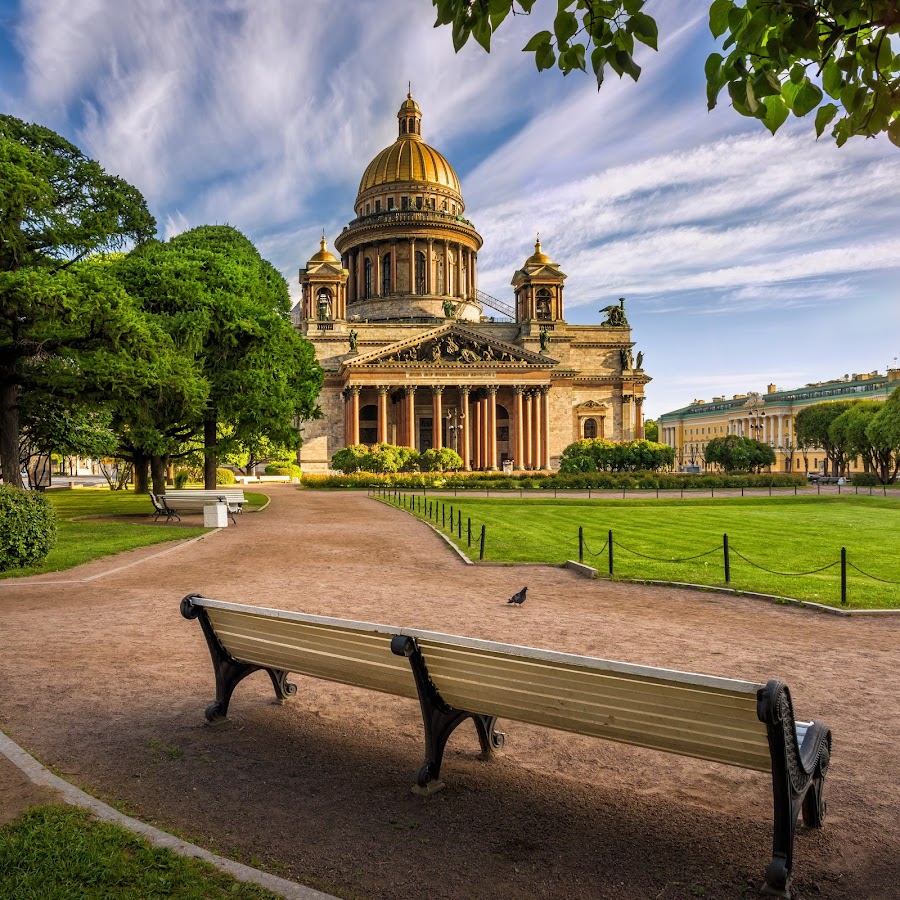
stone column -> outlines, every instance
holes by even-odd
[[[348,389],[342,390],[340,395],[343,402],[344,424],[344,448],[350,445],[349,437],[350,437],[349,413],[350,407]]]
[[[514,464],[516,468],[521,469],[525,468],[524,446],[523,435],[524,437],[523,402],[523,386],[514,386],[513,390],[514,394],[514,406],[513,411],[514,423],[514,444],[513,448],[514,458]]]
[[[356,249],[356,269],[357,291],[357,299],[365,299],[364,266],[364,252],[362,248]]]
[[[391,279],[390,286],[392,295],[397,293],[397,263],[396,240],[391,240]]]
[[[356,290],[355,257],[353,251],[347,253],[347,263],[346,267],[348,271],[348,288],[349,300],[354,301],[357,299]]]
[[[474,469],[481,470],[483,466],[482,457],[482,411],[481,400],[479,399],[472,404],[474,422],[473,423],[473,447]]]
[[[389,389],[386,385],[377,387],[378,395],[378,424],[377,439],[379,443],[388,443],[387,412],[387,397]]]
[[[549,397],[550,385],[540,388],[541,428],[540,446],[541,448],[541,469],[546,470],[550,470],[549,433]]]
[[[642,407],[644,400],[644,396],[635,396],[636,412],[636,420],[635,433],[637,439],[643,439],[644,435],[643,418]]]
[[[444,295],[450,295],[450,265],[449,242],[445,239],[443,242],[444,257],[443,274],[443,283],[441,286],[441,293]]]
[[[360,443],[360,386],[350,386],[351,402],[351,443],[356,445]]]
[[[532,405],[531,440],[531,463],[532,469],[536,470],[540,469],[541,463],[540,445],[541,427],[541,419],[540,396],[539,391],[532,391]]]
[[[477,297],[477,254],[473,252],[470,257],[471,273],[471,296],[473,300]]]
[[[416,444],[415,439],[415,394],[416,388],[413,386],[406,386],[404,399],[406,423],[406,435],[405,446],[415,448]]]
[[[416,294],[415,268],[415,238],[410,237],[409,240],[409,274],[410,294]]]
[[[462,288],[463,248],[461,244],[457,244],[457,260],[456,279],[455,296],[458,298],[462,298]]]
[[[442,393],[445,388],[441,385],[432,386],[433,404],[433,422],[432,429],[433,437],[432,446],[438,450],[442,449],[442,431],[441,427],[442,413]]]
[[[600,414],[599,419],[598,438],[605,439],[605,416],[601,415]]]
[[[381,297],[381,259],[380,248],[378,244],[374,245],[375,255],[373,296],[377,297]]]
[[[426,293],[430,295],[434,293],[433,288],[433,238],[428,238],[427,241],[426,264],[426,283],[425,287]]]
[[[497,385],[492,385],[488,387],[487,407],[487,446],[488,468],[491,471],[496,471],[498,467],[497,462],[498,455],[497,446],[497,413],[496,404]]]
[[[471,471],[471,439],[469,399],[470,389],[468,385],[464,385],[459,388],[460,401],[460,452],[463,462],[463,467],[465,471]]]
[[[523,468],[528,469],[532,469],[532,455],[531,451],[532,445],[533,421],[533,402],[531,392],[526,390],[524,394],[523,442]]]
[[[622,440],[627,441],[632,439],[632,425],[633,411],[631,401],[633,397],[629,394],[624,394],[622,398]]]

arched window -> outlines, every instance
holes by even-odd
[[[593,439],[597,438],[598,429],[596,420],[592,418],[584,419],[584,439]]]
[[[382,258],[382,279],[381,292],[382,296],[388,296],[391,292],[391,253],[386,253]]]
[[[549,290],[545,288],[538,289],[536,300],[536,308],[537,318],[541,320],[547,320],[551,319],[551,294]]]
[[[415,258],[415,294],[426,294],[426,261],[425,254],[420,251],[416,251]]]
[[[360,409],[359,417],[360,419],[360,443],[370,445],[377,443],[377,406],[373,404],[367,404]]]
[[[364,298],[367,299],[371,297],[373,292],[372,277],[372,261],[367,257],[364,262]]]
[[[330,290],[325,287],[321,287],[316,294],[316,318],[321,321],[332,318],[332,295]]]
[[[497,441],[501,444],[508,442],[510,437],[509,418],[509,412],[502,404],[496,403],[496,410],[497,432]]]

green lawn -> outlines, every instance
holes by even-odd
[[[724,586],[723,534],[730,536],[731,587],[840,605],[840,547],[847,547],[849,608],[900,608],[900,557],[896,554],[900,532],[900,499],[848,495],[840,497],[765,497],[745,498],[590,500],[585,499],[439,498],[446,508],[448,533],[450,506],[463,513],[463,550],[467,549],[467,520],[471,517],[473,534],[470,555],[477,560],[481,524],[486,526],[485,561],[562,563],[578,557],[578,528],[583,526],[586,546],[584,561],[608,575],[608,557],[604,548],[609,530],[614,531],[614,576],[626,579],[648,579]],[[799,577],[770,574],[756,566],[782,573],[808,572],[835,563],[824,572]],[[713,551],[692,561],[672,561]],[[875,577],[865,577],[854,566]]]
[[[152,900],[175,897],[191,900],[212,900],[216,898],[236,898],[240,900],[272,900],[277,896],[255,885],[239,882],[204,862],[179,856],[169,850],[156,848],[124,828],[95,820],[86,811],[70,807],[48,805],[36,807],[0,830],[0,900],[21,900],[27,898],[102,900],[113,897],[128,900]]]
[[[197,527],[182,527],[154,525],[148,516],[153,510],[149,496],[120,491],[114,492],[105,489],[76,489],[46,492],[58,516],[58,539],[55,547],[41,564],[25,568],[13,569],[0,573],[0,578],[17,577],[65,570],[101,557],[145,546],[193,537],[204,533],[201,514],[187,516],[184,521],[202,523]],[[249,507],[263,506],[267,499],[263,494],[245,493]],[[134,517],[128,522],[105,522],[102,517],[116,517],[121,516]]]

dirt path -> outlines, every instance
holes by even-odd
[[[205,540],[87,583],[0,582],[0,728],[60,774],[128,812],[219,852],[344,897],[674,898],[755,896],[771,847],[771,790],[768,776],[506,722],[506,751],[492,763],[479,760],[474,730],[465,724],[449,743],[443,770],[448,789],[424,801],[408,793],[422,753],[418,707],[410,701],[302,678],[297,699],[284,707],[273,704],[268,679],[256,674],[237,689],[226,726],[206,727],[201,711],[214,695],[212,668],[198,625],[180,618],[177,603],[192,590],[222,599],[435,630],[750,680],[781,677],[791,686],[798,715],[824,719],[834,730],[833,766],[827,784],[829,817],[823,832],[800,832],[795,849],[795,898],[897,898],[900,713],[897,697],[900,619],[841,618],[719,595],[584,580],[565,570],[540,567],[466,567],[423,523],[356,493],[307,493],[276,486],[269,509]],[[526,583],[529,601],[519,609],[503,602]]]

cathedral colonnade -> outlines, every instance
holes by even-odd
[[[385,443],[414,448],[421,452],[448,447],[460,454],[464,470],[498,471],[509,460],[517,470],[550,470],[550,442],[549,385],[408,385],[351,385],[343,390],[345,445]]]

